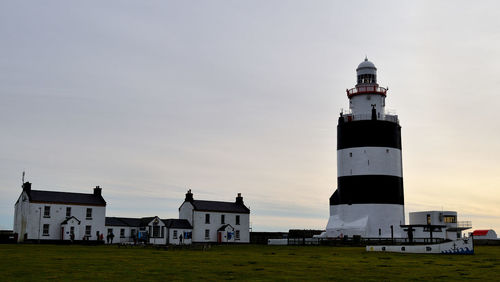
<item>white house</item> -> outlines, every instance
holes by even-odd
[[[142,242],[150,244],[160,245],[171,244],[175,245],[184,244],[191,244],[191,239],[192,229],[191,225],[187,220],[179,219],[161,219],[156,216],[154,217],[134,218],[112,217],[106,217],[106,228],[107,232],[106,239],[106,243],[133,243]]]
[[[472,226],[470,221],[457,221],[457,211],[421,211],[419,212],[413,212],[409,213],[409,225],[404,225],[402,226],[406,232],[409,238],[411,237],[416,239],[421,238],[434,238],[454,240],[461,238],[461,232],[471,228]],[[408,232],[410,228],[412,232]]]
[[[31,182],[24,183],[22,192],[15,204],[14,225],[14,231],[19,242],[39,240],[99,240],[104,232],[106,203],[102,196],[102,190],[98,185],[91,194],[79,193],[33,190],[31,188]]]
[[[195,200],[190,189],[186,194],[185,200],[179,208],[179,218],[187,220],[192,226],[192,239],[193,243],[220,243],[224,242],[233,243],[249,243],[250,239],[250,227],[249,223],[250,215],[250,209],[244,205],[243,198],[239,192],[235,202],[208,201],[204,200]]]

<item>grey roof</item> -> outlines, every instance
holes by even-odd
[[[244,204],[240,204],[233,202],[210,201],[202,200],[194,200],[189,202],[194,206],[194,210],[201,211],[208,211],[221,212],[242,213],[250,213],[250,211]]]
[[[35,190],[26,191],[31,202],[55,203],[70,204],[77,204],[97,206],[106,206],[106,202],[101,195],[81,193],[64,192],[48,191]]]
[[[132,218],[117,217],[106,217],[105,221],[105,225],[108,226],[119,226],[134,227],[138,227],[147,226],[155,217]]]
[[[189,229],[192,229],[192,227],[188,220],[184,219],[162,219],[167,228]]]

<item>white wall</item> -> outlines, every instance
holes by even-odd
[[[388,175],[402,177],[402,167],[401,150],[393,148],[379,147],[358,147],[343,149],[337,151],[337,161],[338,177],[356,175]]]
[[[15,205],[14,223],[13,228],[14,233],[18,233],[18,242],[24,242],[24,235],[28,229],[28,221],[30,221],[29,216],[28,218],[29,212],[29,202],[27,197],[26,192],[23,191],[19,197],[19,198]]]
[[[19,234],[19,241],[23,239],[24,233],[27,233],[27,240],[62,240],[61,224],[66,218],[66,207],[71,207],[71,215],[81,221],[78,234],[75,234],[75,240],[82,240],[85,234],[85,226],[91,225],[91,233],[90,240],[96,240],[96,230],[100,233],[106,232],[104,226],[105,220],[105,207],[76,205],[58,204],[32,203],[27,200],[23,202],[21,199],[15,208],[15,232]],[[49,224],[49,236],[43,235],[43,224]],[[44,206],[50,206],[50,217],[44,217]],[[86,212],[87,208],[92,208],[92,219],[86,219]]]
[[[371,115],[372,107],[371,105],[373,104],[377,105],[375,107],[377,114],[380,113],[382,119],[385,115],[385,97],[381,95],[375,94],[361,94],[355,96],[350,99],[350,109],[354,115],[363,114]]]
[[[185,201],[181,206],[179,209],[179,219],[184,219],[188,220],[191,225],[193,226],[193,205],[189,202]]]
[[[192,232],[192,229],[183,229],[171,228],[169,229],[168,230],[168,243],[174,245],[179,245],[181,244],[179,238],[179,236],[183,235],[186,232]],[[183,238],[182,240],[182,244],[184,245],[188,245],[192,243],[192,239],[187,239]],[[177,238],[174,238],[174,231],[177,231]]]
[[[114,236],[112,243],[126,243],[133,242],[133,237],[132,239],[131,234],[132,230],[136,230],[136,236],[137,236],[139,228],[135,227],[123,226],[106,226],[105,229],[104,239],[107,244],[107,241],[108,229],[112,229]],[[121,237],[120,234],[121,229],[124,229],[125,233],[124,232],[124,237]]]
[[[399,224],[405,224],[404,213],[404,205],[380,204],[357,204],[355,205],[334,205],[330,206],[330,217],[326,229],[327,237],[337,237],[341,235],[347,236],[359,235],[363,237],[376,238],[391,238],[391,233],[390,225],[393,225],[394,238],[399,238],[404,236]],[[379,227],[381,230],[381,235],[379,235]]]
[[[218,212],[214,212],[194,211],[193,216],[193,242],[217,242],[218,238],[217,230],[224,224],[229,224],[236,230],[240,230],[240,239],[235,241],[235,243],[249,243],[249,214],[226,213]],[[205,215],[210,213],[210,224],[205,223]],[[210,238],[208,239],[205,238],[205,232],[206,228],[210,230]],[[240,224],[236,226],[236,215],[240,215]],[[225,216],[225,222],[221,224],[221,216],[223,213]]]

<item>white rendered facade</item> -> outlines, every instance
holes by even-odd
[[[235,212],[230,206],[236,203],[224,202],[189,200],[190,196],[192,200],[192,193],[189,197],[190,191],[186,195],[186,199],[179,209],[179,218],[188,220],[191,224],[193,228],[192,235],[192,243],[220,243],[224,242],[245,243],[250,243],[250,211],[244,211],[240,206],[241,212]],[[202,209],[197,209],[194,205],[200,205],[205,204],[217,208],[229,206],[229,209],[225,210],[214,211]],[[231,232],[228,228],[223,232],[219,232],[220,228],[228,224],[234,229],[234,240],[228,240],[228,236],[227,232]]]
[[[15,204],[14,225],[14,232],[18,237],[18,242],[23,242],[26,240],[70,240],[72,231],[74,235],[74,240],[98,240],[100,236],[106,230],[104,229],[106,205],[90,205],[70,203],[56,203],[48,201],[42,202],[37,202],[30,199],[30,191],[23,191]]]
[[[435,226],[432,228],[433,232],[432,237],[435,238],[454,240],[461,238],[461,232],[472,227],[470,222],[466,221],[457,221],[457,211],[421,211],[419,212],[413,212],[409,213],[409,225],[414,227],[413,236],[415,238],[430,238],[430,230],[429,226]]]

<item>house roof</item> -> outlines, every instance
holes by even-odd
[[[105,224],[107,226],[119,226],[134,227],[138,227],[147,226],[152,220],[157,217],[130,218],[116,217],[106,217]],[[182,219],[161,219],[168,228],[188,229],[192,229],[191,225],[188,220]]]
[[[472,235],[477,236],[486,236],[489,230],[477,230],[473,231]]]
[[[137,227],[144,226],[140,223],[142,223],[142,218],[133,218],[115,217],[106,217],[105,220],[105,225],[108,226],[122,226],[133,227]]]
[[[98,206],[106,206],[106,202],[101,195],[83,193],[63,192],[50,191],[34,190],[26,191],[26,192],[31,202],[48,203],[73,204],[85,205]]]
[[[187,229],[192,229],[192,227],[188,220],[184,219],[162,219],[167,228]]]
[[[194,206],[194,210],[201,211],[225,212],[240,213],[250,213],[250,210],[243,204],[233,202],[211,201],[203,200],[193,200],[189,202]]]

